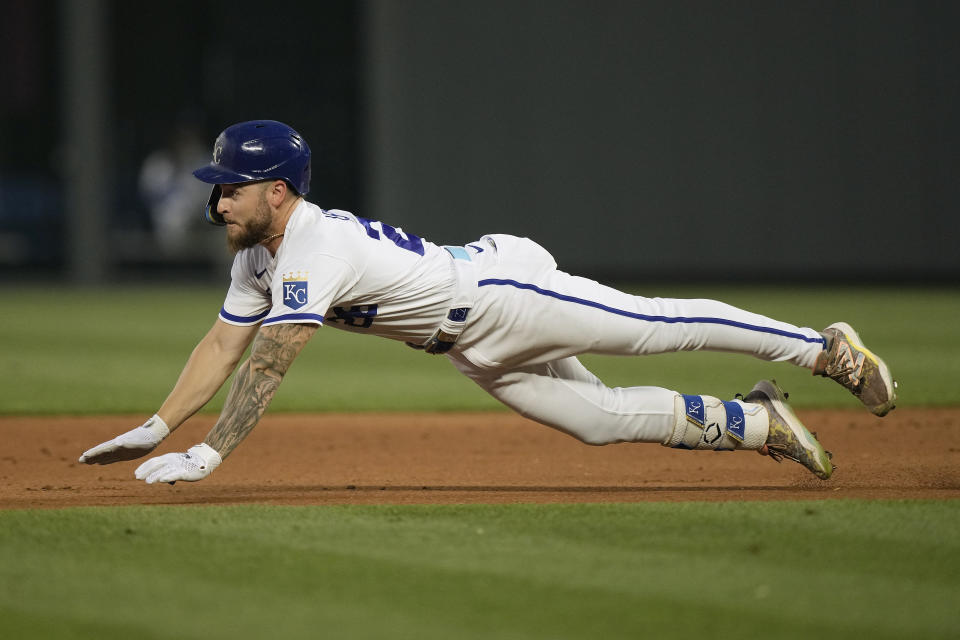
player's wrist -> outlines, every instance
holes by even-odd
[[[201,469],[206,469],[208,474],[217,468],[222,462],[222,457],[219,452],[205,442],[203,442],[188,449],[187,453],[195,456],[202,461]]]
[[[166,438],[170,434],[170,429],[166,423],[158,414],[154,414],[147,422],[140,427],[146,430],[159,442]]]

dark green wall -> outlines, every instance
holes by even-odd
[[[952,1],[755,2],[567,0],[329,0],[322,2],[228,0],[105,1],[109,132],[105,157],[113,229],[150,230],[144,203],[138,200],[137,173],[146,153],[164,143],[184,116],[198,122],[211,142],[220,130],[239,119],[272,118],[287,121],[306,135],[315,153],[312,199],[323,206],[353,209],[444,243],[465,242],[492,231],[534,236],[551,249],[565,268],[605,278],[804,278],[960,280],[958,160],[960,97],[960,3]],[[8,274],[37,262],[55,265],[62,250],[63,181],[71,169],[64,156],[61,39],[64,1],[4,0],[0,35],[0,264]]]
[[[466,241],[484,232],[513,232],[541,239],[567,268],[608,277],[868,277],[957,277],[960,265],[957,249],[957,136],[959,2],[564,2],[381,2],[370,5],[372,138],[367,151],[373,213],[444,241]]]

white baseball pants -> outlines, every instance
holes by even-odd
[[[707,350],[741,353],[770,361],[784,361],[811,369],[825,342],[817,330],[797,327],[715,301],[637,297],[557,269],[551,254],[529,239],[490,235],[469,247],[485,249],[474,256],[479,276],[478,296],[467,327],[449,356],[457,368],[498,400],[524,416],[564,432],[588,444],[599,445],[618,442],[663,442],[674,428],[676,391],[650,386],[609,388],[579,362],[577,354],[646,355],[678,351]]]

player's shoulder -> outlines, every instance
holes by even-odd
[[[296,208],[288,224],[288,228],[299,228],[331,222],[357,222],[357,217],[350,212],[337,209],[325,209],[313,203],[303,200]]]
[[[296,208],[287,225],[285,232],[284,244],[308,247],[315,249],[327,245],[348,242],[350,236],[356,236],[360,228],[360,224],[356,216],[349,212],[335,209],[324,209],[312,203],[304,201]]]

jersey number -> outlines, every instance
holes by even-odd
[[[402,234],[395,228],[385,223],[379,222],[384,235],[398,247],[416,253],[422,257],[425,252],[422,239],[414,234]],[[368,236],[376,240],[381,240],[381,233],[371,225],[373,221],[358,216],[358,220],[365,228]]]
[[[363,328],[369,328],[377,314],[378,304],[371,304],[369,305],[362,305],[352,306],[348,309],[343,307],[335,307],[333,310],[335,315],[325,318],[325,322],[338,323],[342,322],[344,325],[349,326]]]

